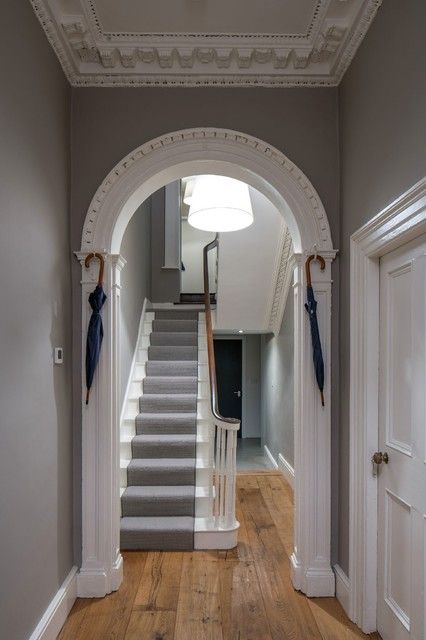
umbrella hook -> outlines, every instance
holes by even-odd
[[[98,285],[102,285],[103,281],[104,267],[105,261],[103,255],[99,253],[91,253],[86,256],[85,261],[85,267],[88,268],[92,260],[96,258],[100,261],[100,265],[98,277]]]
[[[324,271],[325,267],[325,262],[324,258],[320,255],[315,253],[315,255],[310,255],[307,259],[305,264],[306,276],[307,286],[311,286],[311,280],[310,265],[312,261],[316,261],[320,263],[320,267],[321,271]]]

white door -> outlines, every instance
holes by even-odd
[[[382,257],[380,264],[380,352],[379,417],[379,451],[388,454],[389,462],[378,465],[378,630],[384,640],[422,640],[426,639],[425,616],[426,467],[425,425],[426,411],[425,343],[426,299],[426,235]]]

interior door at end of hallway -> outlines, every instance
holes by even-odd
[[[218,398],[219,408],[221,416],[242,419],[242,341],[237,339],[222,339],[216,338],[214,343],[218,391]],[[242,424],[238,432],[238,437],[242,437],[242,430],[243,426]]]

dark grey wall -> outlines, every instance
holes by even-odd
[[[134,353],[136,345],[141,314],[145,298],[150,300],[151,294],[151,200],[149,199],[142,204],[131,219],[127,227],[121,244],[120,253],[127,261],[121,273],[120,307],[121,311],[120,336],[121,380],[121,407],[123,402],[127,385]]]
[[[290,289],[280,331],[277,336],[270,335],[262,336],[261,343],[261,415],[262,441],[269,449],[276,461],[280,452],[294,468],[294,299],[292,287]]]
[[[164,263],[165,231],[165,193],[166,189],[162,188],[152,195],[151,246],[155,248],[152,252],[151,283],[151,298],[152,302],[178,302],[180,298],[181,278],[181,273],[179,269],[167,269],[163,268]]]
[[[349,237],[354,231],[426,174],[426,52],[424,30],[426,22],[426,3],[422,0],[403,2],[396,0],[385,0],[340,87],[341,175],[341,317],[341,357],[340,370],[341,392],[340,435],[339,562],[344,570],[348,571],[348,511],[349,483],[347,463],[349,448]]]
[[[0,239],[2,307],[0,315],[0,488],[0,563],[3,579],[0,602],[0,637],[10,640],[23,640],[28,638],[72,566],[72,431],[71,408],[71,297],[69,227],[69,89],[56,58],[28,2],[5,0],[2,4],[3,29],[0,44],[0,56],[3,61],[0,109],[0,205],[1,227]],[[54,346],[64,346],[64,365],[53,365]]]
[[[201,89],[125,88],[79,88],[72,91],[72,122],[71,131],[72,153],[71,220],[71,242],[73,251],[80,248],[82,226],[92,196],[106,175],[120,159],[138,146],[161,134],[184,128],[203,126],[216,126],[238,130],[256,136],[280,149],[305,172],[319,193],[328,215],[335,248],[339,248],[339,196],[338,89],[229,89],[205,88]],[[80,451],[81,418],[79,410],[81,403],[78,381],[81,374],[81,350],[80,267],[76,260],[73,266],[73,313],[74,341],[73,345],[75,388],[74,398],[76,438],[76,448]],[[333,267],[334,288],[332,329],[334,338],[332,359],[332,390],[333,438],[338,428],[338,260]],[[77,524],[76,549],[80,549],[80,501],[76,501],[75,519]],[[79,496],[81,471],[76,469],[76,495]],[[75,459],[80,460],[81,452]]]

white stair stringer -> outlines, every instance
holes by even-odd
[[[199,315],[198,334],[198,386],[197,409],[197,448],[196,471],[196,492],[194,538],[194,549],[231,549],[237,545],[237,539],[239,523],[229,529],[218,526],[213,515],[214,489],[214,446],[215,428],[211,412],[206,331],[205,320],[205,313],[201,311]]]
[[[152,331],[152,323],[155,316],[154,312],[147,310],[147,300],[145,300],[140,322],[137,342],[121,414],[120,423],[120,496],[127,486],[127,467],[131,458],[131,441],[135,434],[135,419],[139,412],[139,397],[141,396],[143,388],[143,380],[146,375],[146,362],[148,358],[147,350],[149,345],[149,337]]]

